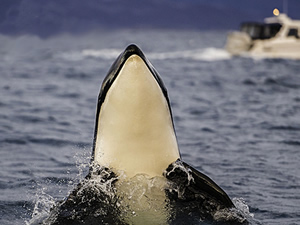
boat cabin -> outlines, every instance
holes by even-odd
[[[278,23],[272,24],[266,24],[254,22],[245,22],[247,23],[242,23],[240,29],[243,32],[247,33],[251,38],[253,40],[262,39],[260,40],[269,39],[276,36],[276,35],[279,31],[281,29],[282,25]]]
[[[240,27],[241,31],[246,33],[250,36],[252,40],[262,40],[269,39],[274,37],[278,34],[280,33],[281,34],[277,36],[286,37],[293,37],[299,39],[300,39],[300,22],[298,21],[293,21],[284,14],[280,14],[278,17],[274,17],[266,18],[264,23],[250,22],[242,23]]]

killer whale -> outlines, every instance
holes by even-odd
[[[245,222],[244,218],[228,217],[228,213],[235,207],[228,195],[210,178],[182,161],[178,148],[168,93],[159,75],[140,49],[140,48],[133,44],[127,47],[114,62],[102,84],[98,98],[91,164],[89,173],[83,181],[79,183],[66,199],[57,205],[52,211],[45,223],[56,224],[137,224],[143,223],[156,224],[197,224],[201,221]],[[132,193],[133,185],[144,183],[150,183],[134,201]],[[155,202],[154,211],[152,206],[144,208],[140,205],[136,206],[134,202],[138,201],[146,195],[146,203],[151,205],[151,197]],[[145,218],[141,211],[151,214],[153,218]],[[149,193],[148,189],[154,186],[160,186]],[[221,217],[219,212],[226,212],[226,217]],[[136,216],[139,212],[142,216]]]
[[[139,48],[134,45],[130,45],[125,51],[116,61],[104,81],[99,95],[96,118],[96,123],[93,150],[93,160],[100,165],[117,170],[125,172],[127,176],[132,177],[137,174],[146,174],[152,176],[161,176],[163,172],[169,165],[180,157],[175,134],[170,105],[166,89],[158,74]]]

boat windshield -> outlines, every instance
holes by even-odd
[[[298,29],[296,28],[293,28],[289,29],[287,36],[290,37],[294,37],[298,39],[300,38],[298,31]]]
[[[277,23],[270,24],[256,23],[251,22],[249,23],[243,23],[241,26],[241,30],[242,32],[246,32],[253,40],[260,39],[269,39],[275,36],[279,31],[282,26],[281,24]]]

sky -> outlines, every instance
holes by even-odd
[[[28,34],[34,34],[43,37],[53,36],[62,33],[67,33],[78,34],[103,29],[133,28],[182,29],[196,29],[200,30],[215,29],[229,30],[238,29],[240,23],[246,21],[263,21],[263,18],[271,16],[274,8],[278,8],[283,12],[283,2],[288,1],[288,15],[295,19],[300,19],[300,0],[91,0],[86,1],[80,0],[0,0],[0,34],[15,35]]]

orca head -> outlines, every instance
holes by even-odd
[[[157,72],[138,47],[132,44],[125,49],[112,65],[107,75],[102,84],[98,100],[92,160],[97,164],[107,167],[118,173],[125,173],[127,177],[132,177],[138,174],[145,174],[152,177],[162,175],[166,168],[180,157],[173,123],[172,114],[168,97],[167,91]]]

